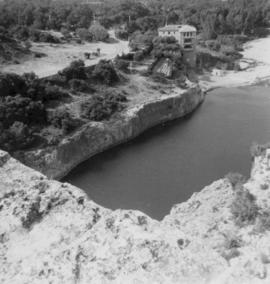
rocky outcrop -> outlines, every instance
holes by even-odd
[[[179,92],[169,95],[164,95],[146,102],[138,104],[132,108],[128,108],[121,116],[106,123],[100,122],[92,122],[84,126],[71,137],[63,140],[57,147],[31,152],[27,152],[22,160],[25,164],[43,173],[49,177],[58,179],[66,175],[72,169],[82,162],[96,154],[133,138],[137,136],[149,128],[161,123],[185,116],[195,110],[204,99],[204,95],[198,86],[194,86],[185,91]]]
[[[65,183],[49,180],[43,175],[23,165],[4,152],[0,152],[0,283],[7,284],[51,283],[62,284],[76,283],[81,284],[94,283],[170,283],[197,284],[210,283],[214,284],[247,283],[270,283],[270,240],[269,221],[265,220],[264,226],[258,226],[256,222],[240,227],[236,225],[230,207],[235,194],[228,180],[224,179],[216,182],[195,194],[186,202],[173,207],[170,214],[159,222],[138,211],[118,210],[114,211],[101,207],[90,200],[82,190]],[[270,209],[270,150],[255,159],[251,175],[244,188],[255,196],[260,214]]]

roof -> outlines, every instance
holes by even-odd
[[[194,26],[186,25],[167,25],[158,29],[160,30],[158,31],[172,31],[189,32],[196,32],[197,30]]]

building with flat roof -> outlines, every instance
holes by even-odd
[[[185,50],[194,50],[196,46],[196,43],[197,31],[195,27],[188,25],[166,25],[166,26],[159,28],[158,31],[159,36],[164,37],[172,36],[176,38],[176,39],[183,48]]]

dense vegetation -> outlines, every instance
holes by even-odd
[[[126,101],[126,97],[122,94],[111,92],[100,91],[95,93],[93,85],[97,88],[107,85],[112,85],[119,82],[120,79],[111,61],[101,60],[94,68],[85,68],[83,61],[79,61],[72,62],[70,66],[59,72],[59,74],[47,79],[39,79],[32,73],[25,74],[21,76],[14,74],[0,74],[0,148],[9,151],[13,151],[23,149],[42,144],[47,145],[57,144],[63,136],[71,132],[87,121],[91,120],[96,121],[108,120],[113,114],[122,110]],[[80,96],[82,95],[86,98],[82,101],[81,112],[77,117],[66,107],[62,107],[63,102],[72,102],[72,96]]]
[[[105,11],[101,22],[108,27],[118,24],[126,24],[128,32],[131,33],[137,30],[144,32],[148,30],[154,30],[158,27],[164,25],[166,22],[172,24],[187,23],[196,26],[199,30],[203,32],[204,37],[208,39],[212,38],[216,38],[218,34],[228,34],[241,33],[246,34],[253,33],[256,27],[263,26],[267,24],[269,17],[269,2],[266,0],[230,0],[226,1],[214,0],[184,0],[180,1],[174,0],[164,0],[166,1],[155,0],[142,2],[128,0],[130,1],[116,1],[112,8],[108,2],[105,6]]]
[[[81,4],[84,1],[66,0],[5,0],[0,3],[0,26],[10,29],[15,26],[25,26],[42,30],[50,29],[57,30],[65,29],[74,31],[81,28],[89,28],[93,19],[93,14],[98,15],[101,24],[107,28],[114,26],[124,25],[129,35],[138,30],[144,33],[150,30],[155,30],[167,22],[171,24],[186,23],[196,26],[203,34],[205,38],[210,39],[216,38],[220,34],[247,34],[254,33],[257,27],[265,26],[268,22],[269,18],[269,1],[265,0],[229,0],[225,1],[215,0],[167,0],[163,1],[159,0],[140,1],[130,0],[100,1],[104,4],[98,6]]]

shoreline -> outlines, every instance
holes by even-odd
[[[184,91],[170,95],[162,96],[134,106],[126,110],[120,118],[104,123],[99,123],[91,122],[84,126],[72,136],[65,139],[57,146],[52,148],[26,152],[21,160],[28,166],[39,171],[52,179],[62,180],[69,172],[81,163],[102,152],[131,140],[138,136],[148,129],[165,122],[181,118],[195,111],[203,102],[206,94],[196,85]]]
[[[265,38],[261,38],[249,41],[244,44],[244,51],[240,53],[244,56],[239,61],[245,63],[250,62],[248,67],[244,67],[242,71],[225,71],[225,74],[220,76],[214,75],[210,73],[199,76],[199,83],[203,91],[207,93],[215,89],[219,88],[234,87],[251,86],[270,79],[270,55],[268,51],[270,50],[270,36]],[[205,76],[209,76],[207,80],[204,79]]]

